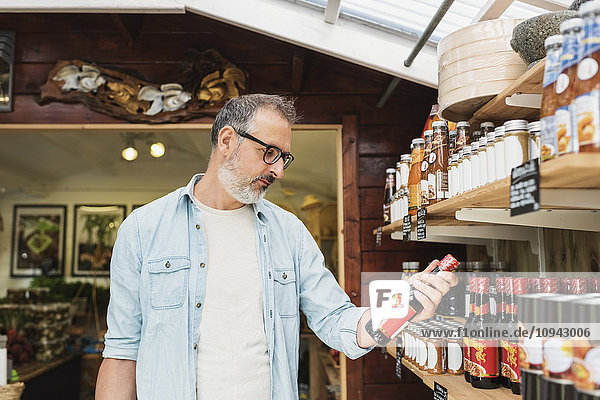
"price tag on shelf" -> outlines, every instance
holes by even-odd
[[[434,381],[434,386],[433,399],[436,400],[447,400],[448,398],[448,392],[446,388],[440,384],[438,382]]]
[[[540,190],[539,186],[540,178],[538,159],[534,159],[527,162],[520,166],[513,168],[511,174],[510,197],[510,202],[511,216],[521,215],[530,212],[540,210]]]
[[[426,238],[426,209],[424,208],[417,211],[417,240],[421,240]]]
[[[403,230],[402,228],[403,236],[403,241],[410,241],[411,239],[411,229],[412,231],[411,216],[407,215],[403,217]]]

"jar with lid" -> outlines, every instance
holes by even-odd
[[[463,366],[463,344],[461,338],[451,337],[447,337],[447,373],[454,375],[462,375],[464,371]]]
[[[402,217],[409,215],[409,190],[408,188],[404,188],[403,190],[402,207]]]
[[[513,168],[517,167],[528,161],[529,153],[529,133],[527,129],[527,120],[511,120],[505,122],[504,152],[506,176],[510,176]]]
[[[395,192],[393,196],[392,197],[390,205],[390,223],[395,223],[398,219],[397,210],[397,206],[398,192]]]
[[[395,176],[396,172],[394,168],[387,168],[386,171],[386,179],[384,196],[383,211],[383,225],[387,225],[391,223],[391,209],[390,211],[391,204],[395,191]]]
[[[430,204],[443,200],[448,198],[448,161],[447,130],[445,122],[436,122],[434,125],[434,134],[432,140],[432,149],[429,161],[429,188]]]
[[[496,180],[495,168],[496,170],[495,145],[495,132],[492,132],[487,135],[487,144],[486,148],[487,162],[487,168],[488,182],[490,183]]]
[[[496,166],[495,171],[496,180],[502,179],[506,178],[505,157],[505,147],[504,138],[505,130],[504,126],[500,126],[495,128],[495,142],[494,140]]]
[[[450,158],[452,155],[456,153],[457,130],[453,130],[449,132],[448,139],[448,157]]]
[[[471,155],[471,146],[467,145],[463,147],[463,160],[462,164],[463,170],[463,193],[467,192],[472,190],[472,180],[471,163],[470,159]]]
[[[412,141],[411,165],[409,175],[409,211],[410,215],[416,215],[417,211],[422,207],[421,196],[421,166],[423,161],[423,157],[425,142],[425,140],[421,138],[417,138]]]
[[[529,160],[538,159],[538,164],[540,161],[540,155],[541,133],[541,125],[540,121],[535,121],[528,124],[528,130],[530,135],[529,140]]]
[[[422,323],[417,323],[416,337],[417,357],[417,366],[419,370],[425,371],[427,363],[427,342],[425,337],[419,335],[420,329],[422,329],[424,324]]]
[[[471,185],[472,189],[477,189],[480,185],[480,179],[479,174],[480,170],[479,153],[479,140],[475,141],[474,139],[471,144],[471,155],[470,159],[471,165]]]
[[[577,137],[574,133],[573,120],[571,116],[576,113],[575,106],[572,102],[574,98],[577,75],[577,68],[580,33],[583,26],[583,20],[579,18],[572,18],[560,23],[560,29],[561,33],[564,37],[559,68],[560,72],[557,79],[555,87],[557,98],[557,107],[555,111],[555,131],[559,156],[560,155],[580,150],[577,142],[576,144]]]
[[[468,144],[473,144],[473,142],[479,142],[479,140],[481,136],[481,131],[475,130],[477,131],[473,131],[471,134],[470,140],[468,140]]]
[[[467,144],[470,139],[470,125],[468,121],[459,121],[457,124],[457,131],[456,144],[455,151],[459,151]]]
[[[480,124],[481,137],[482,136],[488,136],[488,134],[495,131],[495,126],[493,122],[491,122],[487,121],[489,122],[484,122]]]
[[[437,375],[445,373],[446,369],[446,356],[445,339],[440,337],[431,337],[427,339],[427,370],[429,373]],[[434,324],[433,327],[435,329],[441,329],[446,328],[440,324]]]
[[[458,180],[458,192],[456,193],[460,194],[464,193],[464,163],[463,165],[464,157],[464,149],[460,149],[458,153],[457,178],[458,176],[457,182]]]
[[[600,152],[600,74],[598,66],[600,59],[600,49],[598,45],[600,38],[599,25],[600,27],[600,2],[588,2],[581,5],[579,12],[584,21],[584,34],[582,39],[583,47],[581,53],[581,59],[577,68],[577,81],[575,85],[575,93],[576,125],[580,152]]]
[[[429,165],[430,157],[432,146],[433,130],[427,130],[424,134],[425,144],[423,156],[423,160],[421,166],[421,202],[422,208],[430,204],[429,185]],[[433,123],[435,124],[439,123],[446,124],[441,121],[437,121]]]
[[[479,158],[479,176],[480,180],[479,185],[482,186],[486,185],[488,183],[487,164],[487,136],[481,135],[479,142],[479,150],[478,154]]]
[[[557,106],[556,81],[559,74],[560,63],[560,59],[564,37],[561,35],[554,35],[545,39],[545,46],[547,55],[544,72],[542,94],[542,99],[540,112],[541,132],[541,137],[542,145],[540,150],[542,161],[556,157],[557,153],[557,147],[555,130],[554,126],[555,116],[555,111]]]
[[[458,154],[456,153],[451,156],[449,167],[448,180],[449,178],[449,198],[456,196],[458,193]]]
[[[402,154],[400,158],[400,162],[396,163],[396,184],[397,190],[404,188],[408,188],[408,180],[410,168],[411,156],[410,154]]]

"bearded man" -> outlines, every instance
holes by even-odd
[[[111,262],[111,282],[104,355],[97,382],[96,400],[136,399],[145,400],[287,400],[298,399],[298,373],[300,308],[305,313],[309,326],[323,342],[354,359],[370,351],[375,342],[364,329],[371,316],[368,309],[354,306],[324,264],[323,256],[309,232],[299,219],[263,198],[270,185],[283,174],[294,158],[291,153],[291,128],[297,119],[292,102],[280,96],[253,94],[230,99],[217,116],[211,132],[212,154],[206,173],[195,175],[186,186],[132,212],[120,227]],[[428,278],[417,293],[424,306],[419,319],[430,317],[441,298],[456,281],[452,276],[424,274]]]

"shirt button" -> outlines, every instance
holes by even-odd
[[[287,278],[287,274],[285,273],[283,273],[282,278],[285,280]]]
[[[171,265],[169,261],[167,261],[165,265],[166,268],[169,268]]]
[[[202,268],[206,267],[205,266],[205,263],[201,263],[200,266]]]
[[[200,229],[200,225],[198,224],[195,225],[195,226],[198,231]]]
[[[197,308],[200,308],[201,307],[201,303],[199,301],[196,305]]]
[[[193,346],[194,350],[197,350],[197,344],[194,344],[194,348]]]

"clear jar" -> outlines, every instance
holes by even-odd
[[[479,158],[479,170],[480,186],[484,186],[488,183],[487,164],[487,136],[481,135],[479,142],[479,150],[478,154]]]
[[[482,136],[486,136],[487,137],[489,133],[491,133],[495,131],[495,127],[493,122],[484,122],[480,124],[480,129],[482,133],[481,137]]]
[[[449,132],[448,139],[448,157],[450,157],[454,154],[458,152],[456,150],[457,130],[453,130]]]
[[[527,120],[511,120],[505,122],[504,149],[505,166],[506,176],[510,176],[512,169],[521,165],[528,161],[529,157],[529,133],[527,129]]]
[[[471,183],[472,189],[477,189],[480,185],[480,178],[479,174],[480,172],[479,149],[479,140],[471,142],[471,155],[470,159],[471,163]]]
[[[464,146],[468,144],[468,140],[470,139],[470,126],[469,122],[465,121],[459,121],[457,124],[457,131],[456,144],[455,151],[461,150]]]
[[[495,142],[494,144],[495,136],[495,132],[492,132],[487,135],[487,144],[486,148],[487,158],[487,174],[489,183],[494,182],[496,179],[495,168],[496,170],[495,147]]]
[[[392,224],[398,220],[397,209],[397,205],[398,195],[397,197],[398,192],[396,192],[392,197],[390,205],[390,220]]]
[[[505,157],[505,149],[504,136],[505,130],[504,126],[500,126],[495,128],[495,139],[494,141],[496,166],[495,171],[496,180],[498,180],[506,178]]]
[[[541,121],[535,121],[528,124],[528,130],[530,135],[529,138],[529,160],[538,159],[538,163],[540,163],[540,157],[541,135]]]
[[[470,159],[471,155],[471,146],[466,145],[463,149],[463,163],[462,161],[463,169],[463,193],[467,192],[472,190],[472,180],[471,163]]]
[[[396,164],[396,184],[398,189],[404,188],[408,188],[408,179],[410,170],[411,154],[402,154],[400,158],[400,162]]]
[[[464,193],[464,163],[463,165],[464,157],[464,149],[461,149],[458,153],[458,158],[459,158],[457,167],[458,185],[458,190],[457,194],[461,194]]]
[[[458,193],[458,154],[454,153],[451,157],[451,161],[449,167],[449,185],[450,197],[455,197]]]
[[[447,340],[447,373],[455,375],[462,375],[464,371],[463,366],[463,344],[461,338],[455,338],[449,337]]]

